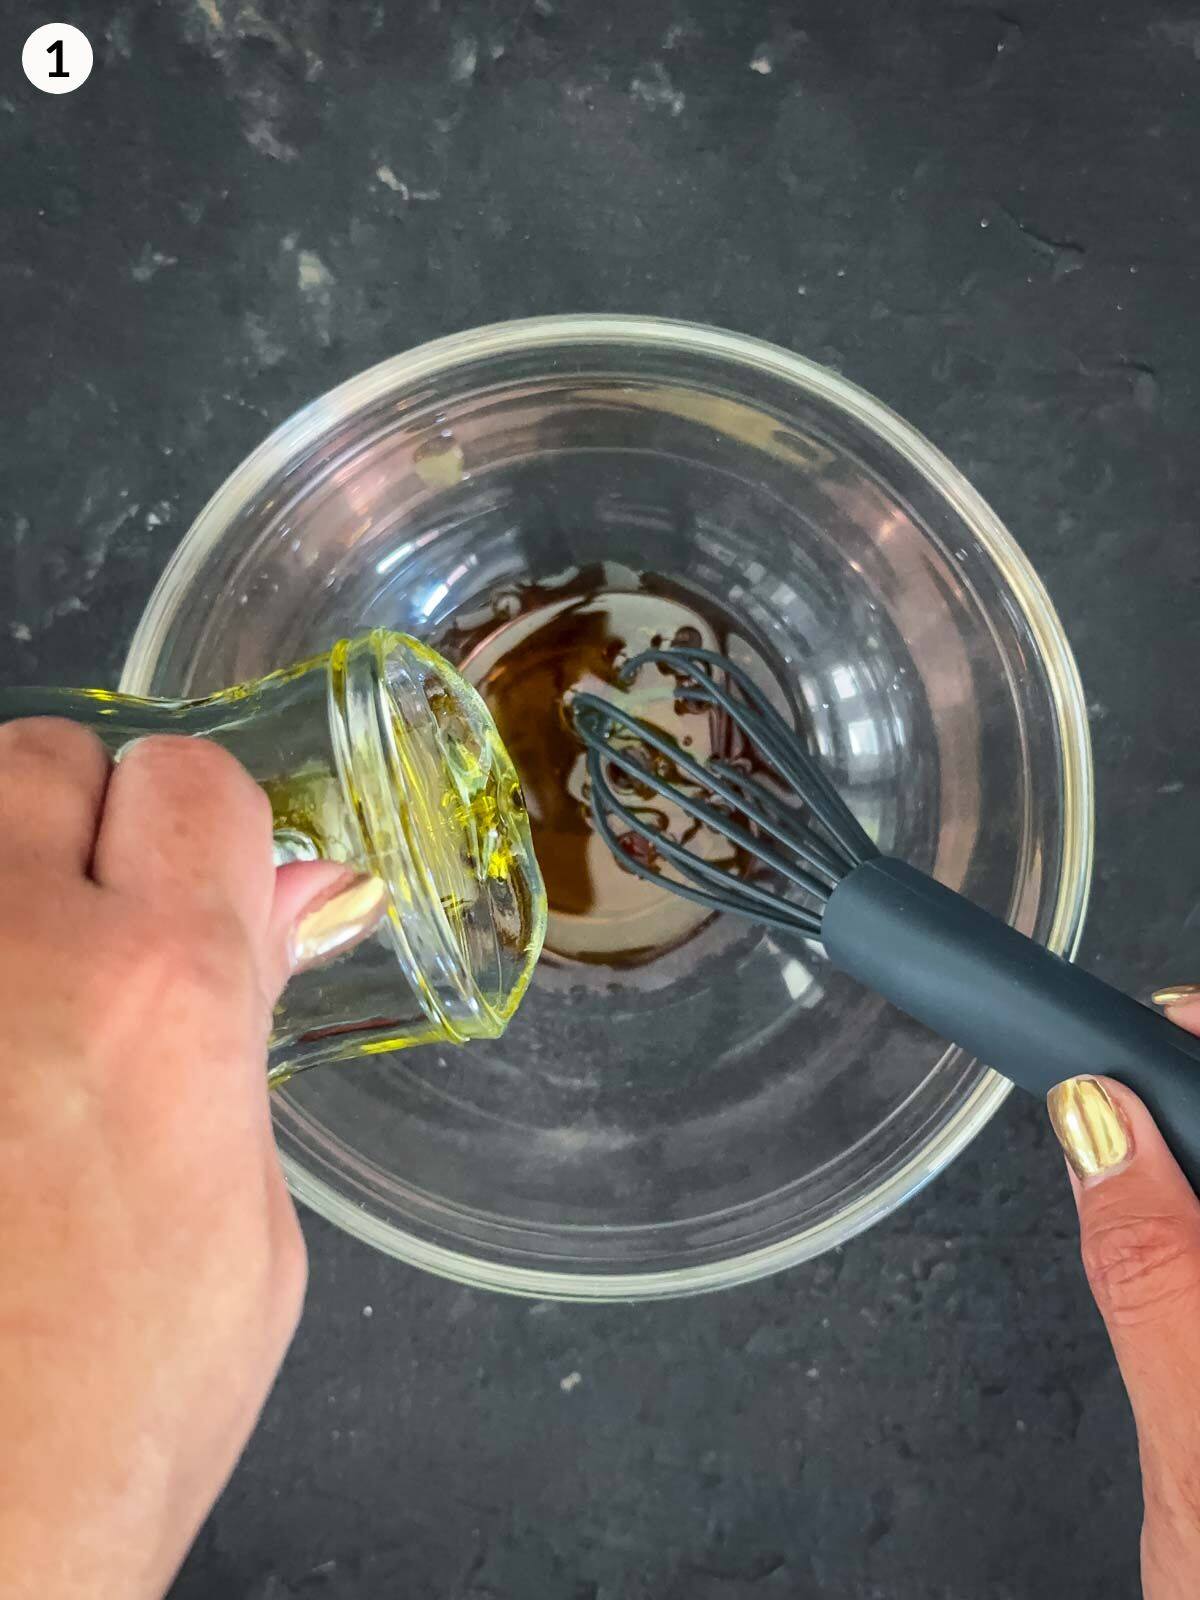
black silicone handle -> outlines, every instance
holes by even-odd
[[[1060,1080],[1082,1074],[1103,1074],[1131,1087],[1146,1103],[1193,1186],[1200,1193],[1200,1041],[1163,1017],[1049,951],[900,860],[880,857],[855,869],[834,891],[823,916],[821,937],[832,963],[1028,1091],[1042,1096]]]

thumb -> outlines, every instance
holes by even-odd
[[[1193,1555],[1200,1555],[1200,1439],[1195,1422],[1200,1393],[1200,1204],[1139,1098],[1111,1080],[1083,1077],[1060,1083],[1048,1096],[1049,1115],[1070,1167],[1080,1219],[1083,1262],[1094,1297],[1105,1322],[1129,1394],[1137,1427],[1147,1514],[1147,1538],[1157,1519],[1194,1544]]]
[[[290,863],[277,870],[274,896],[265,943],[265,982],[271,986],[272,998],[278,995],[293,974],[326,964],[349,952],[375,931],[389,911],[390,897],[385,884],[379,879],[332,861]]]

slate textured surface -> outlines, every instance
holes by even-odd
[[[513,315],[591,308],[679,315],[747,330],[840,368],[929,433],[990,499],[1042,571],[1076,648],[1088,690],[1099,785],[1098,868],[1084,961],[1128,988],[1200,976],[1200,718],[1194,688],[1200,663],[1200,319],[1197,315],[1200,27],[1194,7],[1114,4],[733,3],[729,0],[169,0],[59,5],[0,21],[0,271],[5,381],[0,388],[0,679],[111,681],[153,580],[211,489],[268,430],[308,398],[384,355],[441,333]],[[405,1271],[308,1218],[313,1280],[306,1321],[256,1439],[178,1581],[173,1599],[762,1600],[983,1600],[1135,1594],[1138,1497],[1131,1427],[1105,1342],[1077,1271],[1071,1205],[1040,1107],[1012,1102],[963,1160],[903,1212],[835,1256],[750,1288],[684,1304],[591,1310],[494,1299]],[[19,74],[23,33],[51,16],[83,25],[97,48],[92,81],[69,98],[42,97]]]

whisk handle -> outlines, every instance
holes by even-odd
[[[1042,1096],[1062,1079],[1082,1074],[1107,1075],[1132,1088],[1146,1103],[1194,1188],[1200,1193],[1200,1041],[1159,1014],[1049,951],[921,872],[900,861],[880,856],[856,868],[834,891],[822,919],[822,940],[832,963],[1028,1091]]]

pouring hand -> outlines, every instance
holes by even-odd
[[[0,1419],[0,1535],[6,1600],[86,1594],[145,1600],[162,1594],[247,1439],[289,1342],[301,1308],[306,1276],[305,1248],[272,1141],[264,1061],[273,1005],[294,965],[305,960],[304,913],[318,898],[327,941],[332,869],[322,863],[274,871],[270,812],[264,796],[230,756],[202,741],[154,738],[135,745],[114,770],[95,736],[63,721],[28,721],[0,727]]]

